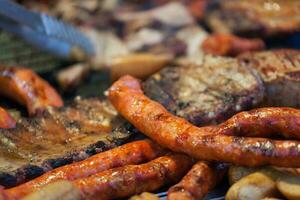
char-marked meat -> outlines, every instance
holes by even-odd
[[[300,1],[296,0],[276,0],[272,1],[250,0],[209,0],[206,9],[205,16],[205,20],[209,27],[215,32],[232,33],[241,35],[265,37],[292,33],[300,31],[300,17],[299,13]]]
[[[240,61],[249,67],[257,70],[263,79],[265,85],[266,91],[264,102],[261,104],[264,106],[279,106],[300,107],[300,51],[296,50],[281,49],[281,50],[266,51],[249,53],[244,54],[239,56]]]
[[[249,109],[256,105],[262,100],[264,93],[264,87],[261,79],[252,69],[240,64],[237,59],[221,57],[205,56],[201,65],[192,65],[176,67],[169,67],[165,68],[158,73],[149,78],[143,85],[143,89],[148,96],[164,105],[170,111],[177,115],[185,118],[195,125],[201,125],[216,124],[223,121],[240,111]]]
[[[108,101],[95,98],[93,99],[83,99],[77,98],[68,106],[59,108],[49,107],[43,112],[41,116],[33,118],[21,118],[14,129],[6,129],[0,130],[0,185],[7,187],[12,187],[52,169],[63,165],[84,159],[98,152],[110,149],[123,143],[129,137],[130,133],[124,125],[123,120],[118,117],[116,110],[112,107]]]

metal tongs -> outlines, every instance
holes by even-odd
[[[9,0],[0,0],[0,29],[10,32],[16,35],[35,47],[42,50],[46,51],[51,54],[60,58],[65,59],[74,59],[74,53],[79,52],[85,56],[92,56],[94,53],[94,48],[90,40],[84,34],[74,27],[58,20],[53,17],[47,15],[43,13],[39,13],[30,11],[19,5]]]

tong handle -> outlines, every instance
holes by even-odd
[[[21,6],[9,0],[0,0],[0,16],[11,20],[15,22],[20,24],[25,25],[37,31],[42,32],[43,32],[42,20],[41,19],[40,15],[37,13],[32,12],[27,10]]]

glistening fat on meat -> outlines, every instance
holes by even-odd
[[[167,110],[186,119],[193,124],[199,126],[215,124],[222,122],[232,116],[232,115],[241,111],[250,109],[262,101],[264,94],[264,86],[261,79],[254,70],[246,66],[242,65],[235,58],[229,58],[209,56],[204,56],[201,64],[176,67],[167,67],[151,77],[143,83],[143,89],[146,95],[165,106]]]
[[[0,151],[1,158],[0,167],[0,185],[7,187],[11,187],[20,184],[46,172],[54,168],[84,159],[96,153],[113,148],[125,142],[132,132],[123,123],[125,122],[119,118],[115,109],[107,101],[96,98],[92,99],[83,99],[77,98],[67,106],[59,108],[53,107],[47,107],[45,111],[39,116],[32,118],[21,118],[14,129],[0,129],[1,146]]]

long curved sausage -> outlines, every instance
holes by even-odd
[[[130,165],[105,171],[101,173],[96,174],[84,179],[79,179],[73,182],[73,183],[81,192],[84,199],[99,199],[103,200],[118,199],[134,195],[135,194],[139,194],[146,191],[153,191],[158,189],[165,185],[166,185],[178,182],[190,168],[193,164],[192,159],[187,156],[178,154],[177,154],[160,157],[145,164],[139,165]]]
[[[210,190],[214,188],[220,179],[221,180],[225,173],[228,165],[224,164],[214,163],[210,163],[203,161],[198,161],[192,168],[183,178],[179,183],[171,187],[168,192],[167,200],[199,200],[204,198]]]
[[[217,130],[219,134],[232,135],[238,136],[257,137],[278,137],[282,136],[288,139],[300,139],[300,111],[299,109],[284,107],[272,107],[270,108],[261,108],[248,111],[241,112],[235,115],[228,120],[218,126]]]
[[[9,98],[10,98],[27,107],[28,112],[31,116],[43,110],[48,106],[54,106],[58,107],[63,106],[63,102],[61,98],[54,88],[50,86],[47,82],[40,77],[31,70],[30,69],[15,67],[10,67],[0,66],[0,94]]]
[[[105,152],[97,154],[85,160],[57,168],[51,171],[50,171],[39,177],[16,187],[9,189],[5,190],[6,194],[12,198],[18,199],[32,192],[37,190],[47,184],[60,180],[70,180],[70,181],[90,176],[90,175],[98,173],[108,169],[127,165],[132,164],[137,164],[145,162],[153,159],[167,152],[162,148],[149,140],[143,140],[129,143]]]
[[[6,111],[6,110],[0,107],[0,129],[3,128],[3,129],[14,128],[16,126],[16,122]]]
[[[160,104],[151,100],[142,93],[140,82],[136,79],[129,76],[125,76],[115,82],[109,90],[109,99],[118,111],[137,128],[146,135],[151,138],[159,144],[176,152],[180,152],[185,153],[199,160],[218,161],[230,163],[245,166],[252,166],[270,165],[286,167],[300,167],[300,142],[289,140],[274,140],[262,138],[254,138],[220,135],[206,128],[201,128],[194,126],[185,120],[171,114]]]

